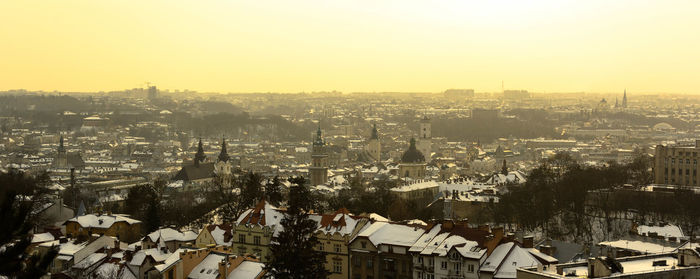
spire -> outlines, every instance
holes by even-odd
[[[194,161],[195,166],[199,166],[199,162],[203,162],[206,157],[204,153],[203,146],[201,138],[199,140],[197,153],[195,154]]]
[[[223,162],[227,162],[229,159],[230,158],[228,154],[227,153],[227,145],[225,139],[226,138],[222,138],[221,151],[218,157],[218,160]]]
[[[64,142],[64,138],[62,134],[60,137],[60,141],[58,149],[58,152],[65,152]]]
[[[376,123],[374,123],[371,136],[370,140],[371,139],[378,139],[378,132],[376,127]]]
[[[622,107],[625,108],[627,107],[627,100],[626,89],[625,89],[623,94]]]
[[[504,159],[502,163],[502,168],[501,173],[504,175],[508,175],[508,170],[506,160]]]
[[[319,123],[317,131],[316,136],[316,137],[314,140],[313,145],[316,146],[322,146],[325,144],[323,140],[322,135],[320,123],[320,120]]]

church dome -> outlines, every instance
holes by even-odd
[[[401,162],[404,163],[423,163],[425,162],[425,158],[423,154],[416,148],[416,142],[414,138],[411,138],[409,149],[402,155]]]

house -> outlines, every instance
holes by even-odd
[[[479,266],[486,260],[488,249],[486,243],[490,238],[495,238],[489,231],[468,228],[466,222],[455,222],[448,220],[432,225],[413,245],[409,250],[413,258],[413,278],[446,278],[450,277],[469,278],[478,278]]]
[[[489,256],[481,266],[479,272],[479,278],[483,278],[487,279],[496,278],[502,279],[509,278],[516,278],[517,273],[516,272],[517,268],[536,266],[541,263],[526,249],[521,247],[514,242],[508,242],[499,245]]]
[[[178,279],[183,278],[213,278],[258,279],[265,275],[264,264],[259,262],[257,258],[250,256],[239,256],[235,255],[230,247],[226,246],[216,246],[212,247],[192,249],[188,248],[180,249],[175,253],[171,254],[163,263],[155,266],[149,272],[149,278]]]
[[[95,239],[86,241],[70,240],[68,238],[62,237],[56,240],[43,242],[37,246],[35,251],[38,255],[43,256],[50,250],[56,248],[58,249],[58,254],[53,260],[47,271],[54,274],[68,270],[76,264],[79,263],[96,252],[101,249],[120,247],[120,241],[114,237],[104,235]]]
[[[141,225],[141,221],[130,218],[126,215],[118,214],[111,214],[89,214],[75,217],[68,220],[63,224],[66,229],[66,235],[70,237],[80,237],[78,236],[88,237],[94,234],[112,236],[117,238],[122,241],[129,243],[136,241],[140,238]]]
[[[271,241],[278,233],[281,229],[280,221],[284,218],[283,212],[263,199],[253,207],[243,212],[236,221],[233,230],[233,248],[237,255],[241,256],[250,255],[254,255],[264,263],[270,260],[271,257],[269,245]]]
[[[173,252],[181,247],[185,246],[194,242],[198,235],[193,231],[187,231],[181,232],[171,228],[162,228],[154,232],[150,233],[142,239],[142,245],[143,249],[157,248],[159,242],[162,240],[167,247],[168,251]]]
[[[351,273],[352,278],[412,278],[412,257],[409,250],[425,231],[423,227],[419,225],[408,225],[386,222],[375,222],[371,223],[367,223],[357,236],[350,241]]]
[[[204,227],[197,236],[195,242],[195,246],[199,248],[203,248],[207,247],[211,245],[220,246],[218,245],[230,246],[232,245],[233,231],[233,226],[230,224],[219,224],[221,225],[212,224]]]
[[[330,272],[328,278],[333,279],[348,278],[350,273],[350,255],[348,245],[351,239],[353,239],[370,219],[352,215],[344,207],[331,214],[315,215],[311,215],[310,218],[318,223],[318,228],[315,234],[319,242],[315,249],[326,253],[326,261],[325,268]]]

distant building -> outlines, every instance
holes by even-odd
[[[474,97],[475,94],[473,89],[449,89],[444,92],[445,97],[453,99]]]
[[[64,139],[62,135],[60,138],[59,146],[57,149],[57,154],[52,163],[52,168],[63,169],[71,169],[69,168],[81,169],[85,167],[85,163],[79,153],[67,153],[66,149],[64,145]]]
[[[312,164],[310,168],[309,167],[311,185],[313,186],[325,184],[328,180],[328,155],[325,147],[325,143],[323,139],[321,130],[319,125],[316,136],[312,145]]]
[[[365,148],[367,153],[375,163],[381,161],[381,145],[379,140],[378,133],[376,126],[376,124],[373,125],[372,133],[369,140],[368,141]]]
[[[112,236],[122,241],[130,243],[137,241],[140,235],[141,227],[141,221],[130,218],[126,215],[118,214],[103,214],[99,215],[95,214],[89,214],[72,218],[64,223],[67,235],[73,237],[83,236],[88,237],[92,236],[94,234]]]
[[[504,98],[507,99],[525,99],[530,97],[530,93],[526,90],[504,90],[503,93]]]
[[[425,115],[422,120],[421,118],[420,125],[419,138],[417,143],[417,147],[419,151],[423,154],[426,162],[431,162],[432,146],[432,140],[431,123],[430,119]]]
[[[421,179],[425,177],[426,173],[426,165],[425,158],[421,151],[418,150],[416,146],[416,140],[411,137],[409,149],[405,151],[401,158],[401,161],[399,165],[399,179],[405,179],[409,178],[412,179]]]
[[[698,182],[698,162],[700,150],[700,140],[696,140],[695,146],[676,145],[672,146],[657,145],[655,149],[654,164],[654,182],[657,184],[665,184],[687,186],[700,186]]]

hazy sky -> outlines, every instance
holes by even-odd
[[[162,0],[0,0],[0,90],[14,89],[80,91],[116,90],[143,86],[148,80],[161,88],[227,92],[374,91],[418,91],[437,92],[449,88],[473,88],[479,91],[500,91],[502,79],[507,89],[526,89],[539,92],[573,91],[620,92],[625,88],[633,92],[700,93],[700,1],[636,0],[571,1],[559,0],[544,1],[326,0],[311,1],[297,0]]]

